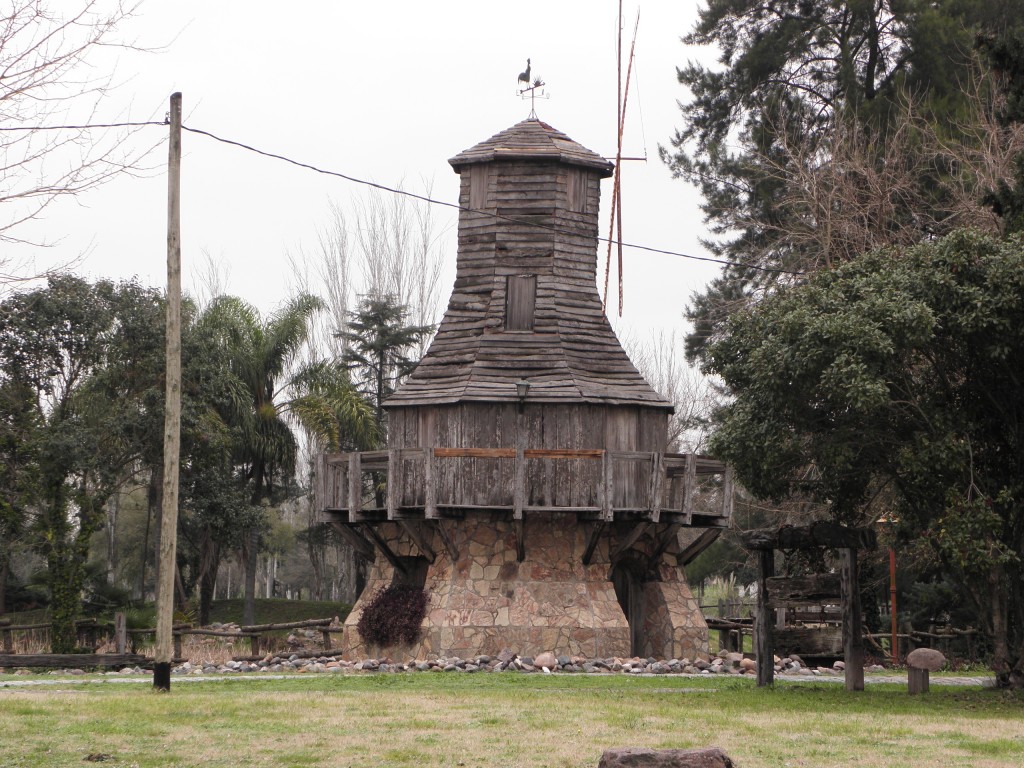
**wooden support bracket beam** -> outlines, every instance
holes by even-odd
[[[399,523],[413,541],[424,557],[432,564],[435,562],[436,556],[434,549],[428,542],[426,537],[418,522],[414,521],[403,520]]]
[[[453,563],[457,561],[459,557],[459,553],[454,541],[441,520],[436,521],[436,530],[441,539],[450,558]]]
[[[593,523],[589,534],[587,546],[583,555],[582,561],[583,565],[589,565],[592,559],[594,553],[599,542],[600,537],[607,524],[603,521],[598,521]]]
[[[614,564],[626,553],[647,530],[652,523],[646,522],[638,522],[632,529],[619,543],[610,556],[610,560]]]
[[[394,568],[402,574],[406,575],[406,568],[373,526],[362,522],[361,527],[368,538],[373,541],[377,548],[385,557]]]
[[[525,538],[524,521],[521,519],[515,519],[513,522],[513,526],[515,534],[517,551],[517,561],[522,563],[525,558]]]
[[[386,478],[386,491],[387,519],[392,520],[398,519],[398,508],[401,502],[403,466],[401,450],[391,449],[388,453],[388,470]]]
[[[679,523],[673,523],[666,528],[659,537],[655,548],[648,559],[648,571],[655,569],[667,549],[677,537],[681,526]]]
[[[680,553],[677,559],[680,565],[687,565],[708,548],[722,533],[723,528],[707,528],[692,542]]]
[[[357,555],[371,561],[375,559],[375,552],[372,543],[348,525],[344,525],[333,521],[330,524],[335,531],[352,546]]]

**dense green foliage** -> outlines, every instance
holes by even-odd
[[[1005,155],[1020,148],[999,130],[996,118],[1019,119],[1021,0],[862,1],[798,0],[764,3],[753,0],[710,0],[685,42],[719,49],[718,66],[690,63],[677,74],[689,93],[681,105],[684,124],[661,155],[675,173],[701,189],[705,220],[714,236],[705,243],[715,254],[732,262],[708,288],[694,296],[688,313],[695,326],[687,344],[690,355],[699,354],[704,341],[718,337],[725,317],[801,273],[835,265],[875,247],[910,244],[964,225],[1006,227],[990,215],[993,208],[1010,221],[1018,216],[1011,165]]]
[[[116,523],[122,505],[141,528],[131,539],[139,549],[138,595],[146,594],[146,558],[161,510],[163,437],[164,304],[160,293],[131,283],[92,282],[60,274],[38,289],[10,296],[0,306],[0,589],[6,596],[9,565],[30,551],[38,554],[54,624],[54,650],[69,650],[75,643],[73,624],[85,599],[125,600],[112,592],[117,552],[114,531],[107,540],[107,562],[89,561],[97,532]],[[351,385],[347,368],[338,361],[301,362],[310,316],[319,309],[319,300],[301,295],[266,320],[241,300],[220,296],[201,312],[185,301],[182,334],[183,366],[178,570],[179,600],[198,591],[200,621],[207,622],[219,565],[227,552],[251,553],[251,566],[271,527],[267,507],[301,492],[295,482],[298,441],[294,429],[301,426],[312,444],[330,449],[375,443],[378,431],[372,408]],[[255,591],[249,578],[250,605]],[[131,493],[142,485],[148,493]]]
[[[782,291],[729,320],[724,337],[709,348],[707,370],[722,377],[734,399],[720,410],[711,450],[734,466],[743,484],[762,499],[808,498],[826,505],[837,519],[853,523],[876,517],[891,503],[905,536],[927,546],[942,565],[966,584],[993,643],[995,670],[1004,684],[1024,685],[1024,381],[1024,242],[1018,238],[1002,240],[965,232],[903,251],[885,250],[868,254],[842,267],[813,276],[805,286]]]
[[[44,288],[12,296],[0,306],[0,384],[10,411],[5,410],[3,516],[5,532],[24,530],[33,549],[45,558],[53,621],[54,652],[69,652],[76,644],[74,625],[85,583],[90,538],[103,522],[103,507],[131,467],[142,459],[140,434],[147,432],[146,400],[152,381],[137,374],[152,356],[151,335],[138,335],[162,309],[159,295],[134,283],[89,282],[70,276],[54,276]]]

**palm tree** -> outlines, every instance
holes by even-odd
[[[231,388],[229,421],[238,436],[236,461],[251,489],[250,500],[253,505],[271,504],[281,496],[279,490],[294,479],[298,444],[288,418],[293,418],[325,445],[338,446],[344,431],[360,442],[373,430],[372,413],[348,381],[332,375],[325,363],[302,364],[298,361],[308,339],[311,317],[324,306],[321,298],[299,293],[266,319],[254,307],[235,297],[218,297],[207,310],[208,318],[220,329],[222,341],[229,351],[230,366],[237,386]],[[254,623],[255,571],[260,532],[256,525],[243,537],[242,556],[246,573],[244,622]]]

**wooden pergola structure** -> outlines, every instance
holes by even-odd
[[[754,638],[759,686],[773,685],[774,675],[775,632],[772,619],[774,609],[804,605],[838,597],[842,606],[842,632],[846,690],[861,692],[864,688],[864,658],[861,605],[857,569],[857,551],[876,547],[876,534],[873,528],[853,528],[827,522],[817,522],[807,526],[784,526],[780,528],[749,531],[741,537],[745,548],[758,551],[759,567],[757,606],[754,628]],[[774,575],[774,550],[804,550],[821,548],[837,549],[840,557],[839,574],[825,574],[797,577],[778,577]]]

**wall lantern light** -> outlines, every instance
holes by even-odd
[[[521,414],[524,408],[526,398],[531,385],[530,382],[524,379],[521,379],[516,382],[516,392],[518,400],[518,410]]]

